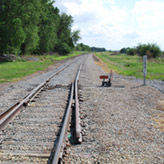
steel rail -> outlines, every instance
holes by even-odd
[[[62,151],[64,147],[64,142],[66,135],[67,130],[68,128],[70,117],[71,111],[71,107],[73,99],[74,86],[72,83],[70,95],[69,102],[68,106],[66,110],[66,113],[62,128],[58,143],[56,148],[55,153],[54,155],[52,164],[58,164],[59,161],[62,157]]]
[[[17,103],[7,111],[4,112],[0,117],[1,118],[0,121],[0,130],[4,130],[4,129],[13,118],[18,114],[19,114],[20,111],[22,107],[27,105],[29,102],[32,97],[33,99],[34,94],[35,96],[37,92],[46,85],[47,81],[44,82],[34,89],[33,89],[31,93],[23,99]]]
[[[69,63],[65,66],[60,68],[56,73],[51,76],[46,80],[40,84],[40,85],[33,89],[31,93],[26,95],[23,99],[19,101],[15,104],[0,115],[0,130],[4,130],[7,127],[8,123],[12,121],[20,112],[22,107],[27,106],[30,101],[34,99],[35,96],[36,98],[36,96],[44,87],[51,79],[62,71],[69,66],[70,63]]]
[[[79,106],[78,91],[78,82],[80,73],[82,66],[83,65],[81,65],[77,74],[76,77],[74,84],[75,86],[75,131],[77,140],[80,144],[82,141],[81,128],[80,121]]]
[[[54,76],[58,74],[70,65],[70,61],[68,64],[58,70],[56,73],[51,76],[45,81],[40,84],[40,85],[33,89],[31,93],[26,95],[26,96],[0,115],[0,130],[4,130],[7,127],[8,123],[12,121],[15,117],[17,115],[21,112],[21,108],[27,106],[29,102],[33,100],[36,95],[42,90],[44,89],[44,88],[47,84]],[[77,84],[80,72],[82,65],[81,65],[76,76],[74,83],[72,83],[70,94],[70,98],[66,112],[65,117],[66,118],[63,123],[63,127],[62,128],[61,133],[58,144],[57,145],[53,160],[53,164],[57,164],[62,157],[62,151],[64,146],[64,140],[66,136],[65,137],[68,128],[71,111],[72,108],[71,107],[73,99],[74,96],[75,98],[75,105],[78,112],[79,113],[79,104],[77,100],[78,100],[78,95],[77,90],[78,92],[77,85]],[[77,121],[79,119],[79,115],[78,113],[77,115],[78,119],[76,119],[77,125],[77,137],[79,142],[82,141],[79,136],[81,135],[80,121]]]
[[[70,115],[72,110],[71,106],[73,102],[73,96],[75,99],[75,117],[76,135],[77,141],[81,143],[82,141],[81,128],[80,124],[79,111],[78,92],[78,88],[77,86],[80,73],[80,71],[82,67],[82,65],[81,64],[76,75],[74,82],[71,87],[70,96],[68,106],[66,110],[66,113],[63,124],[59,138],[53,158],[52,164],[57,164],[61,161],[62,157],[62,152],[64,148],[65,144],[64,143],[66,136],[66,131],[67,133],[70,117]]]

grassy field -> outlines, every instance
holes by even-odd
[[[104,62],[108,65],[109,69],[112,69],[117,73],[127,76],[134,76],[138,78],[143,78],[143,60],[141,57],[137,56],[129,56],[121,54],[117,55],[110,55],[109,51],[107,54],[107,52],[105,53],[96,53],[96,57],[97,56]],[[150,59],[152,60],[148,60],[147,67],[147,79],[159,79],[164,80],[164,60],[158,59]]]
[[[36,58],[40,59],[40,61],[28,61],[25,59],[32,57],[30,56],[25,56],[16,61],[12,62],[0,62],[0,83],[15,81],[19,80],[26,76],[34,73],[38,71],[46,69],[49,66],[54,63],[58,60],[62,60],[67,58],[81,54],[81,52],[74,52],[76,53],[72,53],[67,56],[48,55],[40,56],[33,56]]]

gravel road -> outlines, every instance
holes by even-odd
[[[133,81],[123,78],[120,76],[115,75],[112,83],[112,87],[101,87],[101,80],[98,79],[99,76],[105,73],[95,64],[91,54],[82,69],[79,82],[81,86],[80,89],[80,95],[83,100],[80,105],[82,123],[83,141],[81,145],[74,145],[68,148],[68,153],[65,157],[65,162],[71,164],[77,163],[80,164],[104,164],[108,163],[115,164],[162,164],[164,163],[164,134],[157,125],[157,120],[163,118],[164,118],[164,112],[162,111],[156,110],[156,106],[159,99],[163,99],[164,95],[156,89],[149,86],[144,86],[134,80]]]

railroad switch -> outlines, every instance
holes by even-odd
[[[109,77],[108,75],[102,75],[98,77],[101,79],[103,79],[102,84],[102,86],[107,87],[111,87],[112,86],[112,82],[111,82],[113,78],[113,72],[111,69]]]

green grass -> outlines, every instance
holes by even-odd
[[[81,52],[75,52],[71,53],[66,56],[52,55],[48,55],[38,56],[39,59],[43,61],[47,60],[46,61],[48,60],[53,61],[63,60],[71,57],[76,56],[81,54]]]
[[[76,52],[72,53],[67,56],[50,55],[38,56],[34,56],[40,59],[40,61],[26,61],[26,57],[27,58],[31,56],[27,56],[20,59],[14,62],[6,62],[0,63],[0,83],[16,81],[21,79],[26,76],[34,73],[38,71],[46,69],[46,68],[54,63],[58,60],[62,60],[67,58],[81,54],[80,52]]]
[[[96,53],[96,57],[97,55],[103,62],[107,63],[108,67],[118,73],[127,76],[134,76],[138,78],[143,78],[143,61],[141,57],[137,56],[129,56],[121,54],[117,55],[111,55],[108,53]],[[147,79],[159,79],[164,80],[164,61],[159,59],[153,59],[149,60],[148,59],[147,68]]]

